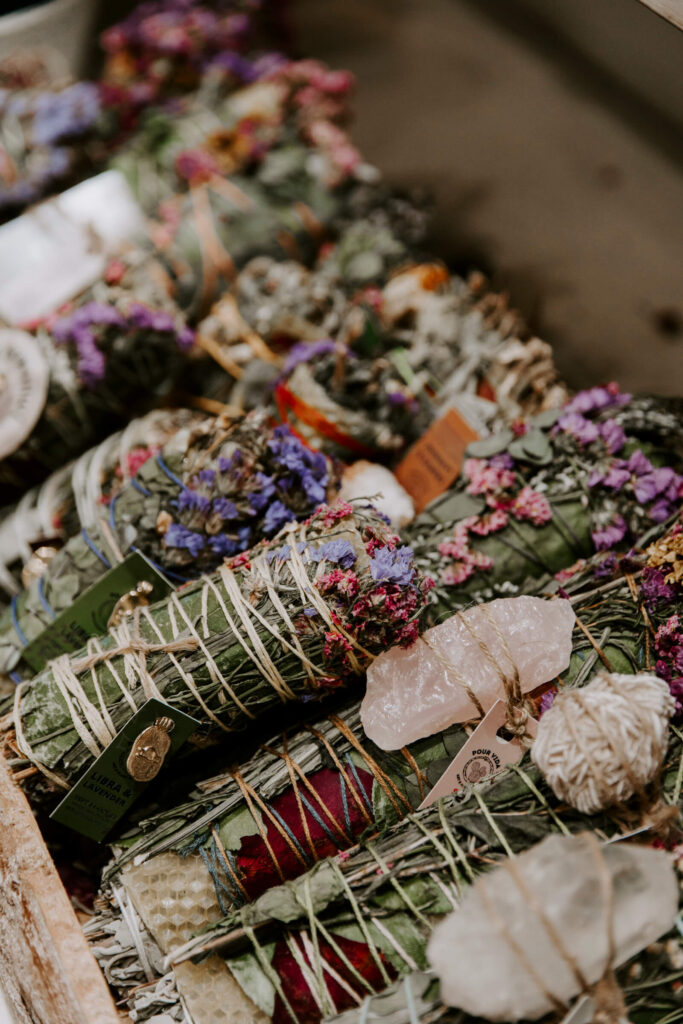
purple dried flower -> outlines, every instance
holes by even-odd
[[[58,92],[46,92],[39,95],[35,102],[35,111],[32,132],[33,142],[40,146],[48,146],[60,140],[84,134],[92,127],[100,113],[100,97],[98,87],[92,83],[80,81]]]
[[[623,448],[626,442],[626,435],[621,425],[612,419],[608,419],[607,421],[599,425],[600,435],[611,453],[615,454]]]
[[[322,339],[314,342],[300,342],[293,346],[289,352],[285,361],[282,372],[282,376],[288,376],[299,363],[311,361],[319,356],[327,354],[335,350],[335,342],[330,339]]]
[[[649,508],[649,516],[651,520],[657,523],[661,523],[666,521],[672,513],[673,509],[672,504],[666,498],[661,497]]]
[[[666,570],[656,567],[646,566],[643,570],[641,578],[640,591],[649,609],[655,609],[659,604],[671,602],[675,592],[675,587],[665,582]]]
[[[219,456],[218,461],[218,466],[221,473],[228,473],[237,465],[241,463],[242,457],[241,450],[237,449],[228,457]]]
[[[594,576],[596,580],[612,577],[616,571],[618,563],[616,555],[611,551],[608,555],[601,560],[594,570]]]
[[[209,544],[213,552],[218,556],[228,557],[238,553],[238,545],[236,541],[224,534],[219,534],[209,538]]]
[[[606,550],[611,548],[622,540],[626,534],[627,530],[626,524],[622,516],[616,515],[612,521],[604,527],[596,529],[592,534],[593,541],[597,550]]]
[[[172,523],[168,528],[164,536],[164,541],[167,547],[186,548],[193,557],[196,558],[205,546],[205,538],[202,534],[188,529],[180,524]]]
[[[169,312],[161,310],[154,310],[139,302],[131,302],[128,309],[128,320],[134,326],[140,329],[147,329],[162,333],[175,333],[175,323],[173,317]]]
[[[636,449],[630,456],[626,465],[631,473],[640,476],[650,473],[653,469],[653,465],[645,455],[641,449]]]
[[[272,477],[259,471],[254,477],[254,481],[259,489],[252,492],[248,495],[248,499],[249,505],[254,512],[261,512],[268,504],[274,495],[276,489]]]
[[[237,507],[234,503],[225,497],[221,497],[214,499],[212,507],[214,512],[223,520],[232,520],[238,518],[239,514]]]
[[[553,688],[546,691],[541,695],[539,703],[539,718],[549,710],[553,703],[557,694],[557,690]]]
[[[271,535],[275,533],[288,522],[295,518],[294,513],[287,508],[280,500],[276,500],[267,509],[263,522],[263,529],[266,535]]]
[[[573,436],[579,443],[587,445],[592,443],[597,440],[600,435],[598,425],[580,415],[579,413],[570,412],[568,413],[563,413],[558,419],[554,432],[563,431]]]
[[[198,511],[205,514],[208,512],[210,503],[209,498],[185,486],[180,493],[177,500],[177,506],[180,511]]]
[[[316,562],[324,559],[338,565],[343,569],[349,569],[355,564],[357,557],[352,545],[347,539],[337,539],[325,543],[319,547],[310,549],[311,559]]]
[[[598,386],[581,391],[565,404],[563,412],[568,413],[576,413],[584,415],[588,413],[616,406],[622,406],[631,401],[631,394],[621,394],[613,384],[609,386]]]
[[[378,548],[370,560],[371,576],[377,581],[384,581],[401,585],[408,585],[412,580],[414,571],[413,564],[413,549],[407,546],[396,549],[386,547]]]
[[[503,452],[493,456],[488,460],[489,465],[502,469],[511,470],[515,468],[515,462],[513,457],[507,452]]]

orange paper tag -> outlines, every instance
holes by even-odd
[[[528,747],[517,736],[508,742],[497,735],[505,722],[507,710],[506,701],[498,700],[491,708],[471,735],[419,807],[421,811],[440,798],[489,778],[501,771],[509,765],[520,762]],[[532,738],[536,735],[537,721],[529,717],[526,724],[527,732]]]
[[[478,439],[478,435],[455,409],[450,409],[434,423],[409,451],[395,471],[395,476],[413,499],[418,513],[439,496],[454,482],[460,471],[466,446]]]

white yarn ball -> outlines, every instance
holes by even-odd
[[[531,755],[556,796],[583,813],[592,814],[611,806],[623,803],[653,780],[661,768],[668,744],[668,726],[675,704],[666,682],[650,674],[626,675],[601,672],[585,687],[560,691],[549,710],[541,718]]]

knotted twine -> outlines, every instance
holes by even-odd
[[[601,908],[604,915],[607,938],[607,954],[603,974],[597,983],[591,984],[584,975],[576,958],[568,949],[560,933],[548,916],[541,902],[526,882],[514,858],[510,858],[503,863],[499,870],[507,872],[520,892],[527,906],[536,916],[554,948],[573,976],[579,988],[579,997],[586,995],[595,1001],[593,1024],[623,1024],[627,1019],[627,1010],[623,994],[614,974],[616,949],[614,930],[614,892],[612,876],[595,835],[586,831],[579,836],[588,846],[597,869],[601,892]],[[475,886],[493,926],[515,955],[523,968],[552,1007],[560,1013],[566,1013],[569,1007],[548,986],[524,948],[513,935],[504,917],[499,911],[487,890],[485,877],[477,879]]]
[[[476,608],[486,618],[500,643],[508,665],[503,667],[485,641],[468,620],[462,610],[453,615],[459,620],[476,643],[483,654],[500,677],[507,706],[504,727],[527,747],[532,743],[527,731],[527,724],[529,717],[533,717],[535,709],[532,701],[523,694],[518,668],[506,638],[487,605],[483,604]],[[429,639],[424,635],[419,638],[428,648],[457,684],[462,687],[481,718],[485,716],[485,709],[468,681],[451,661],[443,656]]]
[[[228,566],[222,565],[218,572],[224,593],[218,587],[216,577],[204,577],[201,582],[201,634],[176,593],[172,593],[166,603],[172,634],[172,639],[166,638],[147,607],[137,608],[132,618],[109,631],[114,643],[105,651],[96,637],[88,642],[88,655],[74,660],[64,654],[50,663],[54,683],[62,698],[79,739],[96,759],[115,737],[117,731],[101,689],[96,667],[105,664],[133,715],[139,707],[131,694],[140,686],[146,699],[164,699],[147,666],[147,656],[156,653],[166,654],[207,719],[225,731],[232,731],[207,705],[193,679],[176,654],[200,649],[205,659],[210,678],[247,717],[255,717],[240,699],[221,671],[205,642],[212,635],[208,623],[208,593],[213,593],[229,629],[248,657],[283,702],[297,697],[273,660],[257,627],[261,627],[303,665],[311,685],[326,672],[306,655],[291,617],[281,599],[265,553],[253,560],[250,582],[266,592],[280,620],[288,629],[290,640],[246,598],[236,576]],[[306,548],[306,526],[293,527],[290,533],[295,533],[288,557],[282,560],[288,568],[302,605],[313,606],[325,624],[327,631],[341,636],[348,645],[347,653],[352,670],[358,675],[362,667],[359,658],[372,659],[372,655],[333,617],[330,609],[310,579],[299,547]],[[18,749],[47,777],[62,788],[69,788],[65,780],[41,763],[34,752],[24,730],[21,715],[21,701],[27,682],[17,686],[14,705],[14,721]],[[96,703],[88,697],[78,677],[90,671]],[[149,642],[140,636],[139,627],[142,615],[159,642]],[[123,679],[113,661],[119,656],[123,659]]]

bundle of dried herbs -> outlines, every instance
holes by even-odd
[[[141,5],[128,19],[107,29],[101,40],[107,59],[101,80],[72,82],[62,73],[4,75],[0,88],[0,217],[12,215],[36,201],[87,176],[103,166],[126,141],[150,108],[160,110],[172,99],[177,116],[206,75],[223,96],[284,62],[274,54],[248,55],[244,52],[253,36],[255,5],[232,4],[229,10],[217,11],[206,5],[178,0],[164,0],[158,3]],[[30,72],[32,63],[24,58]]]
[[[286,426],[269,427],[263,416],[255,412],[239,422],[205,417],[199,422],[187,415],[188,425],[175,433],[160,451],[147,448],[135,456],[139,463],[135,475],[115,492],[90,522],[86,521],[27,588],[13,596],[11,606],[0,618],[0,672],[22,668],[21,650],[96,580],[130,552],[140,551],[176,583],[184,583],[216,568],[225,558],[235,556],[274,534],[288,522],[304,519],[336,492],[337,472],[326,457],[307,448]]]
[[[680,509],[682,497],[683,441],[678,400],[632,398],[611,385],[578,393],[559,412],[545,413],[470,445],[461,479],[454,488],[435,501],[405,531],[420,564],[437,582],[429,615],[436,621],[471,601],[512,594],[546,574],[560,574],[597,550],[604,558],[598,573],[608,576],[614,564],[614,552],[627,550],[638,538]]]
[[[247,409],[263,403],[281,373],[289,351],[300,342],[324,342],[356,333],[369,297],[382,297],[375,287],[384,285],[393,269],[412,258],[424,235],[427,215],[418,198],[404,197],[382,188],[359,188],[352,193],[352,216],[339,225],[336,241],[324,244],[312,270],[299,260],[277,260],[268,256],[256,256],[238,273],[230,293],[222,296],[198,327],[198,342],[216,359],[213,368],[208,355],[201,366],[201,383],[190,388],[219,401]]]
[[[20,362],[28,358],[27,351],[33,354],[30,368],[32,395],[45,398],[23,435],[0,459],[0,486],[7,501],[43,478],[138,413],[145,411],[168,395],[187,363],[187,354],[194,346],[194,334],[170,297],[165,277],[158,264],[139,249],[132,249],[110,262],[103,278],[70,303],[32,327],[33,337],[16,344]],[[6,344],[12,345],[16,334],[8,333]]]
[[[357,706],[329,715],[264,744],[244,763],[198,784],[185,803],[175,804],[146,819],[114,846],[114,858],[106,874],[107,880],[134,893],[142,892],[153,877],[173,877],[175,888],[166,890],[164,906],[155,910],[159,923],[181,913],[188,890],[196,894],[198,908],[210,904],[213,917],[251,902],[279,882],[296,878],[319,860],[347,849],[365,835],[380,833],[418,807],[466,741],[470,727],[461,724],[392,752],[380,749],[364,735]],[[548,709],[558,688],[581,687],[597,669],[608,667],[611,672],[629,674],[656,669],[666,679],[668,669],[655,660],[672,633],[671,620],[683,601],[683,582],[676,588],[666,611],[658,611],[647,598],[652,559],[673,551],[683,533],[677,524],[636,561],[627,561],[612,581],[596,580],[597,559],[569,580],[567,597],[576,613],[571,660],[561,678],[535,698],[538,710]],[[669,683],[675,696],[681,681]]]
[[[297,142],[307,147],[317,180],[331,189],[342,183],[361,161],[342,127],[350,119],[349,96],[354,78],[347,71],[334,71],[315,61],[290,61],[268,54],[254,63],[252,75],[253,83],[236,91],[230,78],[227,83],[219,68],[207,75],[199,91],[184,98],[182,111],[170,106],[147,110],[137,132],[112,162],[126,175],[144,208],[153,213],[160,202],[203,182],[215,181],[216,188],[221,189],[221,180],[232,175],[253,175],[268,155]],[[222,188],[230,195],[229,183]]]
[[[602,840],[620,838],[615,822],[606,815],[588,817],[559,804],[534,767],[523,765],[460,797],[447,798],[337,857],[324,860],[300,878],[270,890],[254,902],[216,921],[216,905],[200,910],[189,901],[169,917],[161,906],[159,886],[174,885],[173,872],[158,871],[123,891],[116,886],[106,894],[127,906],[129,925],[138,913],[144,925],[174,968],[175,981],[193,1024],[208,1022],[208,991],[236,1012],[250,1010],[254,1019],[313,1024],[349,1009],[357,1013],[367,997],[386,989],[395,979],[427,968],[426,947],[435,923],[458,907],[465,891],[481,872],[526,850],[551,834],[568,835],[590,829]],[[634,960],[618,975],[632,1010],[654,1004],[675,1007],[681,955],[679,934],[674,930],[663,943]],[[667,802],[679,803],[683,746],[678,735],[673,735],[661,788]],[[111,929],[111,912],[104,911],[89,928],[101,938]],[[96,949],[104,965],[108,961],[106,942]],[[128,968],[137,956],[130,941]],[[134,1006],[139,991],[132,991],[129,1003]],[[647,992],[637,983],[646,977]]]
[[[396,271],[380,289],[372,284],[356,292],[342,311],[330,304],[327,317],[309,326],[300,343],[290,349],[274,394],[281,416],[291,421],[311,442],[332,452],[353,453],[386,460],[393,459],[421,436],[433,420],[454,405],[478,432],[486,433],[493,425],[555,406],[567,396],[558,379],[549,347],[538,339],[520,340],[520,324],[501,297],[484,292],[479,277],[472,286],[432,261]],[[288,272],[272,268],[263,283],[268,295],[255,311],[257,323],[279,299],[272,282],[279,276],[284,284]],[[330,273],[323,259],[318,276],[304,282],[315,296]]]
[[[83,528],[92,529],[103,516],[115,493],[128,483],[147,459],[158,452],[174,433],[201,415],[185,409],[159,409],[131,421],[125,429],[112,435],[77,459],[50,475],[46,481],[27,492],[18,503],[0,511],[0,589],[10,598],[43,574],[46,565],[66,542]]]
[[[358,680],[371,660],[388,645],[413,642],[429,583],[415,572],[411,553],[372,511],[342,506],[320,508],[307,522],[286,527],[274,541],[223,564],[217,572],[187,586],[99,638],[75,656],[57,658],[29,684],[18,685],[13,713],[4,725],[15,732],[15,750],[40,770],[23,782],[29,791],[70,786],[101,752],[142,703],[153,695],[194,716],[217,736],[243,727],[280,703],[309,699]]]
[[[124,20],[111,26],[102,33],[100,43],[106,56],[101,81],[105,97],[119,108],[128,108],[132,114],[151,104],[159,105],[172,98],[176,99],[197,88],[207,74],[219,71],[224,78],[240,82],[250,81],[255,74],[254,61],[247,56],[248,49],[254,45],[261,5],[260,0],[236,0],[218,5],[201,3],[196,0],[158,0],[138,5]]]
[[[85,152],[85,145],[101,124],[102,104],[97,84],[89,82],[57,83],[54,88],[0,89],[0,219],[16,212],[69,182],[83,176],[92,166]]]

